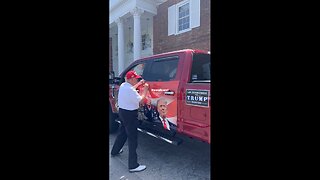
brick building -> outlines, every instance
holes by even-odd
[[[109,21],[109,69],[115,71],[116,76],[120,73],[132,62],[137,59],[155,54],[182,49],[190,48],[206,50],[210,51],[210,0],[110,0]]]

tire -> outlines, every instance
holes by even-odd
[[[109,107],[109,132],[110,134],[116,132],[118,130],[119,124],[119,123],[114,120],[117,118],[117,115],[113,113],[110,106]]]

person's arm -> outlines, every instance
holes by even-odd
[[[140,94],[141,98],[140,103],[143,99],[144,101],[144,97],[145,98],[149,88],[149,86],[146,82],[143,87],[143,91],[141,95]]]
[[[145,80],[143,79],[141,80],[136,84],[132,87],[135,89],[136,89],[141,85],[145,83]]]

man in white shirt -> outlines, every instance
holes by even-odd
[[[139,165],[137,162],[137,152],[136,154],[138,133],[137,129],[138,125],[138,112],[139,104],[145,97],[149,87],[149,86],[143,79],[138,82],[138,78],[143,78],[134,71],[128,71],[125,77],[126,82],[122,83],[119,89],[118,98],[119,113],[119,117],[121,124],[120,131],[118,135],[111,151],[111,155],[115,156],[123,152],[122,148],[128,138],[129,155],[128,162],[129,172],[137,172],[142,171],[146,169],[146,165]],[[143,85],[142,96],[135,90],[141,85]]]

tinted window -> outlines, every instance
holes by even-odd
[[[133,67],[131,70],[134,70],[137,74],[142,76],[144,72],[145,67],[145,63],[140,63],[142,64],[139,64]]]
[[[127,71],[126,72],[126,73],[125,72],[122,78],[121,77],[120,83],[123,83],[125,80],[125,75],[128,71],[133,70],[139,75],[142,75],[140,76],[144,77],[143,74],[144,76],[145,71],[146,63],[139,63],[141,64],[137,64],[135,65]]]
[[[153,62],[146,76],[144,76],[144,79],[148,81],[169,81],[175,79],[176,75],[177,68],[178,64],[178,57],[171,57],[169,58],[157,59],[153,61]]]
[[[210,55],[208,54],[194,54],[193,57],[192,67],[190,79],[191,82],[210,82],[211,78],[211,70]]]

